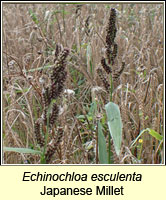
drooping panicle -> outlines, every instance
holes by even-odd
[[[105,54],[101,59],[101,65],[104,70],[103,72],[103,70],[99,68],[97,69],[97,73],[103,84],[105,89],[107,92],[108,93],[110,92],[110,88],[111,79],[109,80],[108,81],[108,76],[105,76],[105,71],[109,76],[110,74],[113,81],[112,84],[111,88],[114,88],[114,84],[115,82],[117,86],[118,84],[120,75],[121,75],[124,69],[126,63],[122,62],[122,67],[121,65],[120,69],[115,69],[115,60],[117,56],[118,52],[118,46],[115,41],[116,33],[117,33],[116,22],[116,10],[113,8],[111,8],[108,23],[106,29],[105,50],[106,48]]]
[[[50,84],[45,88],[43,88],[42,97],[43,111],[41,117],[41,118],[37,119],[35,123],[34,130],[34,131],[36,138],[38,144],[42,147],[44,146],[44,138],[42,135],[42,131],[46,129],[43,127],[48,125],[48,127],[52,129],[58,117],[59,111],[59,107],[56,102],[52,102],[55,101],[60,96],[64,89],[66,78],[67,80],[67,75],[66,66],[67,62],[66,59],[69,54],[69,49],[65,47],[62,51],[62,46],[60,45],[56,45],[55,54],[55,58],[54,63],[55,61],[55,66],[52,71]],[[40,122],[39,123],[39,119],[42,121]]]

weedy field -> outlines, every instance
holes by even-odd
[[[164,8],[162,4],[61,4],[3,4],[3,47],[3,114],[3,164],[10,164],[142,164],[160,164],[164,163],[164,73],[164,37],[163,16]]]

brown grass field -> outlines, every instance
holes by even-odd
[[[164,7],[163,3],[155,4],[37,4],[8,4],[3,3],[2,38],[3,59],[2,63],[3,75],[3,109],[2,113],[3,119],[3,164],[100,164],[99,148],[100,138],[98,134],[98,122],[100,121],[105,139],[107,151],[111,145],[110,154],[111,158],[109,164],[164,164],[164,146],[163,142],[164,132]],[[120,156],[116,154],[114,146],[108,127],[105,106],[110,100],[119,106],[123,126]],[[107,61],[106,65],[111,72],[106,71],[101,62],[102,58],[107,57],[108,43],[106,39],[109,34],[108,30],[110,17],[111,8],[116,9],[116,19],[115,23],[117,30],[113,43],[117,46],[115,50],[112,62]],[[110,91],[110,83],[114,89]]]

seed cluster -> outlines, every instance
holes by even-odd
[[[65,47],[62,51],[62,46],[58,45],[56,47],[55,54],[55,58],[54,63],[55,61],[55,66],[52,72],[51,77],[51,81],[50,85],[45,88],[43,88],[42,96],[43,110],[42,117],[40,118],[35,122],[34,131],[36,137],[37,143],[41,146],[39,147],[43,147],[45,142],[42,133],[44,127],[42,126],[49,126],[49,128],[53,128],[53,126],[55,122],[58,117],[59,111],[59,107],[56,102],[53,103],[52,101],[58,98],[62,94],[67,76],[66,65],[67,64],[66,59],[69,54],[69,49]],[[55,144],[59,143],[60,139],[59,135],[56,140],[53,143],[53,145],[47,145],[47,150],[46,155],[48,161],[52,155],[53,154],[50,153],[55,151]],[[60,135],[62,134],[61,132]]]
[[[58,129],[57,135],[58,135],[57,137],[52,139],[50,143],[47,145],[47,149],[45,155],[46,163],[49,163],[50,162],[52,157],[57,149],[59,144],[61,141],[63,134],[63,129],[64,128],[60,127]]]
[[[106,54],[108,61],[109,64],[114,64],[114,61],[117,55],[117,50],[118,46],[117,45],[114,41],[116,36],[117,29],[116,28],[115,21],[116,23],[116,11],[113,7],[110,12],[110,16],[108,24],[106,29],[107,33],[106,38]]]
[[[107,65],[106,60],[104,57],[102,57],[101,62],[101,64],[103,68],[106,72],[108,74],[112,73],[112,71],[111,67]]]
[[[53,70],[51,77],[51,82],[50,86],[45,89],[43,93],[43,103],[44,107],[43,112],[43,119],[46,126],[47,124],[48,108],[50,105],[52,100],[59,98],[64,89],[65,82],[67,77],[66,66],[66,59],[69,54],[69,49],[65,48],[61,53],[57,53],[60,55],[55,55],[58,57],[55,62],[56,66]],[[54,105],[57,103],[54,103],[52,109],[52,113],[50,116],[49,121],[49,125],[52,127],[55,121],[58,116],[59,109],[57,105]],[[56,112],[58,113],[55,113]]]
[[[104,74],[102,69],[101,68],[97,68],[97,71],[98,75],[100,78],[104,86],[104,87],[108,94],[110,91],[110,85],[108,81],[107,80],[107,79]]]
[[[113,66],[115,62],[115,59],[117,55],[118,51],[118,46],[115,42],[114,40],[115,40],[117,29],[115,24],[116,22],[116,11],[113,7],[110,12],[110,15],[108,24],[106,30],[107,34],[106,35],[106,58],[102,57],[101,60],[101,65],[106,73],[108,74],[112,74],[113,82],[114,83],[115,81],[117,85],[118,81],[118,80],[124,69],[126,63],[122,62],[122,67],[118,70],[112,70],[111,65]],[[110,85],[108,81],[106,80],[107,78],[103,73],[105,72],[99,68],[98,67],[97,72],[98,74],[103,83],[104,86],[107,92],[109,93],[110,90],[109,89]]]
[[[125,67],[125,63],[123,61],[122,64],[121,68],[117,71],[115,71],[112,75],[113,81],[117,81],[122,73]]]
[[[113,66],[114,62],[115,58],[116,58],[118,50],[118,45],[115,43],[114,42],[112,54],[110,60]]]
[[[40,117],[35,123],[34,130],[35,131],[35,135],[37,142],[40,146],[41,147],[45,146],[44,145],[44,138],[41,133],[41,125],[42,125],[40,121]]]
[[[52,114],[51,112],[49,123],[49,124],[51,128],[54,124],[58,116],[59,110],[59,108],[56,103],[54,103],[52,109]]]

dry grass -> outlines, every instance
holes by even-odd
[[[163,146],[157,140],[147,133],[143,137],[143,143],[142,150],[139,149],[139,143],[133,147],[130,146],[132,141],[139,135],[140,131],[146,128],[153,129],[164,136],[164,106],[163,102],[164,90],[164,58],[163,51],[164,41],[163,18],[163,4],[85,4],[81,6],[74,4],[3,4],[3,145],[9,147],[14,147],[40,149],[35,139],[34,130],[36,120],[40,117],[43,111],[42,98],[42,90],[50,84],[50,75],[55,58],[54,53],[57,43],[70,49],[70,53],[67,63],[67,69],[68,77],[64,88],[75,91],[75,95],[62,95],[57,100],[58,105],[64,109],[63,113],[57,119],[51,134],[49,134],[48,143],[56,136],[58,128],[62,126],[63,132],[62,140],[49,163],[76,164],[91,164],[96,163],[96,124],[97,116],[90,114],[94,97],[94,87],[103,86],[96,73],[97,67],[100,67],[100,60],[104,53],[106,31],[110,10],[113,6],[118,11],[117,16],[117,29],[116,42],[118,46],[118,54],[115,61],[114,70],[119,69],[123,60],[125,63],[125,67],[124,71],[120,77],[119,81],[114,81],[113,102],[119,105],[123,123],[123,131],[122,152],[119,158],[114,157],[115,163],[128,164],[138,163],[147,164],[160,164],[164,162],[164,157]],[[4,152],[4,163],[11,164],[17,164],[28,163],[35,164],[40,163],[40,155],[13,153],[15,152]],[[104,105],[108,99],[105,91],[96,94],[99,103],[98,108],[102,117],[102,121],[104,128],[104,133],[107,138],[109,133],[106,123]],[[46,70],[44,66],[48,66]]]

